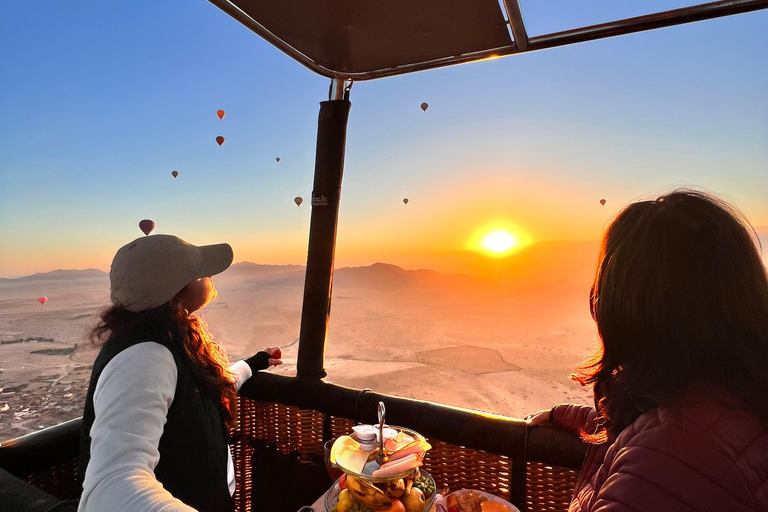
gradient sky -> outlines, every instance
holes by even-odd
[[[721,194],[742,209],[755,226],[768,226],[768,12],[760,12],[353,85],[339,226],[337,266],[399,261],[405,255],[430,255],[465,250],[476,231],[491,223],[510,224],[533,240],[595,240],[621,205],[686,184]],[[318,103],[327,98],[328,82],[286,56],[204,0],[177,2],[158,0],[62,2],[5,2],[0,28],[0,276],[10,277],[62,268],[107,268],[118,247],[141,235],[137,221],[148,217],[157,223],[156,233],[173,233],[195,244],[230,242],[237,261],[304,264],[311,208],[293,204],[293,197],[311,195]],[[531,35],[694,4],[680,0],[522,1],[523,12]],[[227,138],[222,148],[213,141],[218,134]],[[228,112],[222,121],[216,117],[217,108]]]

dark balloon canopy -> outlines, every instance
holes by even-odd
[[[404,198],[403,201],[403,203],[407,205],[409,201],[409,199],[408,198]]]
[[[222,136],[217,136],[216,138],[216,142],[221,146],[225,142],[225,138]]]
[[[139,221],[139,226],[141,230],[145,235],[149,235],[154,229],[155,228],[155,224],[152,220],[146,219]]]
[[[425,102],[421,104],[421,107],[422,111],[426,111],[428,108],[428,104]]]
[[[605,199],[601,199],[600,202],[600,204],[604,206],[606,204],[606,200]]]
[[[295,197],[294,201],[298,207],[299,206],[301,205],[303,201],[302,197]]]
[[[179,174],[178,171],[174,170],[175,171],[171,171],[173,172],[171,173],[174,178],[177,178]]]
[[[276,159],[276,162],[280,163],[278,162],[280,162],[280,158],[278,156]]]

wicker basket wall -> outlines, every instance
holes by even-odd
[[[26,479],[30,483],[36,487],[62,500],[79,499],[82,489],[80,485],[78,474],[78,459],[76,458],[68,462],[59,464],[53,466],[30,474]]]
[[[326,425],[324,414],[314,410],[302,409],[277,403],[256,401],[241,396],[238,407],[238,426],[229,433],[238,486],[235,495],[237,512],[253,512],[252,495],[253,455],[255,446],[266,443],[273,445],[283,454],[295,452],[309,463],[318,464],[323,458],[324,428],[327,436],[333,438],[349,433],[353,424],[351,419],[334,415]],[[510,494],[512,462],[508,457],[443,442],[437,439],[428,439],[432,446],[426,457],[424,468],[435,478],[438,490],[479,489],[509,499]],[[579,473],[571,469],[528,461],[526,475],[526,512],[553,512],[566,511]],[[77,458],[29,474],[26,479],[35,486],[61,499],[79,498],[81,490],[78,479]]]
[[[318,411],[301,409],[276,403],[261,402],[241,397],[239,403],[239,425],[231,434],[238,486],[235,497],[238,512],[251,512],[250,490],[252,444],[254,440],[261,440],[275,445],[279,451],[286,454],[295,451],[308,459],[317,460],[323,453],[323,427],[324,415]],[[446,443],[435,439],[428,439],[433,447],[428,453],[423,467],[435,478],[438,490],[470,488],[482,490],[509,499],[512,461],[507,457]],[[530,462],[527,466],[526,510],[530,512],[551,512],[566,511],[579,473],[570,469]],[[331,438],[349,433],[353,424],[351,418],[331,417]]]

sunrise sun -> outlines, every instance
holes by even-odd
[[[530,243],[530,237],[516,226],[506,222],[493,222],[478,229],[470,238],[467,243],[469,249],[480,252],[493,257],[502,257],[506,256]]]
[[[487,250],[493,253],[499,254],[507,252],[511,249],[518,245],[518,240],[510,232],[502,230],[495,230],[484,236],[482,240],[482,247]]]

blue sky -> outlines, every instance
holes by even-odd
[[[683,185],[695,185],[720,194],[737,204],[757,226],[768,223],[768,12],[760,12],[353,85],[339,231],[338,264],[365,264],[380,260],[396,262],[405,253],[434,254],[464,249],[464,243],[483,223],[502,220],[517,225],[535,240],[594,240],[623,203]],[[5,4],[0,22],[0,241],[0,276],[13,276],[61,268],[108,268],[115,249],[141,234],[136,225],[143,217],[155,220],[158,232],[174,233],[196,244],[230,241],[239,260],[267,263],[304,263],[310,208],[293,204],[294,196],[308,196],[312,185],[318,103],[326,98],[329,84],[264,41],[206,1],[177,2],[140,0],[118,3],[83,0],[79,2],[14,2]],[[526,1],[521,2],[530,35],[692,4],[680,1]],[[213,141],[218,134],[227,138],[222,148]],[[215,117],[217,108],[228,112],[223,121]],[[418,107],[425,100],[430,106],[426,113]]]

